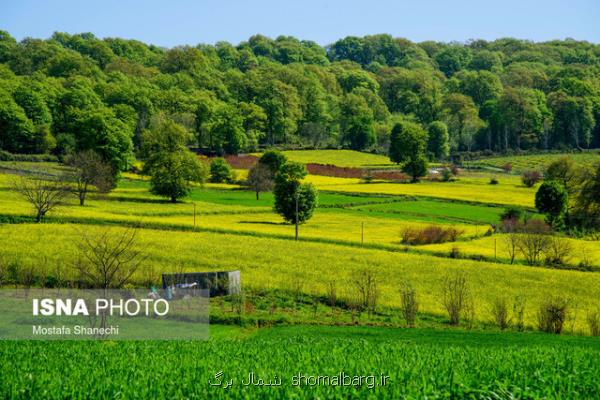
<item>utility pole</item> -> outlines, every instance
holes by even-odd
[[[364,245],[364,222],[361,222],[361,246]]]
[[[494,238],[494,260],[497,261],[497,238]]]
[[[298,236],[299,222],[298,218],[299,214],[299,187],[297,184],[296,188],[295,199],[295,240],[298,241]]]

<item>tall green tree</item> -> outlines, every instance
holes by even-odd
[[[311,218],[317,205],[318,197],[318,193],[312,184],[308,183],[302,183],[301,181],[307,174],[305,167],[301,164],[292,162],[286,162],[279,170],[275,178],[274,193],[275,200],[274,209],[278,213],[289,223],[303,223]]]
[[[351,149],[358,150],[363,150],[368,148],[374,144],[376,140],[374,128],[374,122],[373,113],[364,99],[358,95],[350,93],[345,96],[341,103],[341,129],[343,137],[343,142],[347,144]]]
[[[443,122],[439,121],[435,121],[428,125],[428,136],[427,151],[433,155],[437,160],[442,160],[448,157],[450,149],[449,144],[449,138],[447,126]]]
[[[182,126],[163,116],[156,116],[150,129],[145,131],[143,137],[144,173],[150,176],[150,189],[153,194],[169,198],[174,203],[180,198],[188,195],[192,188],[192,183],[203,183],[207,176],[207,167],[198,160],[197,156],[188,150],[186,145],[192,138],[192,134]]]
[[[402,164],[402,169],[411,176],[413,182],[417,182],[419,177],[427,174],[427,160],[425,155],[425,151],[427,147],[427,132],[417,124],[405,121],[394,125],[391,133],[389,154],[391,161]]]
[[[535,205],[539,212],[545,215],[548,223],[555,228],[560,227],[568,206],[568,194],[565,188],[559,183],[555,181],[547,181],[542,183],[535,195]]]
[[[470,151],[474,143],[475,134],[485,125],[478,115],[478,111],[473,101],[470,97],[457,93],[449,94],[444,100],[443,105],[444,120],[448,127],[450,136],[450,145],[453,150],[465,150]]]
[[[595,121],[592,110],[592,104],[589,99],[575,96],[570,96],[562,91],[552,93],[549,97],[548,101],[554,116],[552,130],[552,140],[554,145],[570,145],[579,148],[586,148],[590,145],[592,137],[591,132],[595,125]]]

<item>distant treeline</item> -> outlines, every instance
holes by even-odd
[[[214,45],[187,46],[165,49],[136,41],[116,38],[99,39],[89,33],[73,35],[56,32],[48,41],[28,38],[18,42],[8,33],[0,30],[0,149],[13,153],[52,153],[59,156],[75,151],[94,149],[120,170],[129,165],[155,115],[166,116],[186,128],[194,138],[189,144],[217,153],[236,154],[263,146],[304,147],[337,147],[384,152],[388,148],[391,129],[398,121],[409,120],[427,127],[436,120],[448,125],[450,152],[549,149],[579,149],[600,146],[600,45],[572,40],[539,43],[507,38],[490,42],[479,40],[464,43],[414,42],[385,35],[345,38],[325,47],[284,35],[274,40],[257,34],[236,46],[222,41]]]

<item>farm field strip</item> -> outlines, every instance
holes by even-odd
[[[353,167],[358,168],[395,166],[395,164],[391,162],[388,156],[349,150],[293,150],[281,152],[291,161],[299,162],[304,164],[313,163],[335,165],[341,167]]]
[[[591,166],[600,161],[600,153],[587,152],[585,153],[561,154],[547,154],[523,155],[496,157],[489,157],[484,159],[464,162],[470,167],[491,167],[500,169],[508,163],[512,164],[514,172],[519,173],[527,169],[534,170],[543,171],[548,164],[561,158],[567,156],[571,158],[578,164]]]
[[[418,199],[411,201],[399,201],[386,203],[362,205],[353,206],[352,209],[373,212],[398,213],[406,215],[437,217],[444,219],[463,221],[469,223],[494,224],[498,222],[502,212],[501,208],[496,207],[476,205],[453,202]]]
[[[247,388],[240,383],[252,370],[262,379],[272,379],[275,374],[283,381],[277,388],[255,387],[253,394],[260,397],[312,399],[317,398],[363,397],[386,399],[409,398],[474,398],[493,392],[501,398],[567,398],[576,393],[597,393],[600,389],[596,376],[600,373],[596,360],[600,355],[599,341],[590,338],[562,337],[541,334],[487,333],[461,331],[356,327],[313,327],[299,326],[256,330],[248,334],[212,326],[213,339],[205,342],[20,342],[0,342],[0,395],[27,398],[56,398],[68,391],[73,397],[138,398],[157,398],[175,396],[218,399],[248,396]],[[292,385],[293,375],[335,376],[342,370],[350,376],[389,375],[388,385],[369,388],[367,384],[353,388],[320,385],[315,387]],[[236,384],[226,389],[198,384],[212,379],[217,371],[223,371],[224,379],[234,379]],[[95,384],[99,380],[105,383],[101,387]]]
[[[468,277],[471,292],[476,300],[477,321],[491,321],[491,316],[488,309],[495,298],[502,296],[511,300],[520,295],[526,295],[527,301],[525,320],[529,326],[535,326],[537,309],[543,299],[558,293],[572,300],[578,311],[567,324],[567,329],[577,332],[586,330],[585,316],[587,311],[600,307],[600,274],[478,262],[474,261],[446,259],[427,255],[354,248],[350,252],[347,247],[332,244],[301,242],[230,234],[200,233],[170,231],[166,236],[163,230],[140,229],[139,240],[148,257],[135,279],[144,281],[150,277],[157,279],[162,272],[176,272],[183,268],[188,271],[241,269],[244,286],[257,289],[275,289],[290,290],[300,284],[302,288],[324,294],[330,281],[338,282],[341,295],[349,295],[350,286],[343,284],[365,268],[374,269],[380,278],[381,306],[399,307],[401,283],[411,281],[417,289],[422,312],[434,315],[444,315],[441,299],[441,283],[445,276],[461,272]],[[71,270],[76,251],[74,243],[80,229],[91,231],[104,228],[90,225],[54,224],[19,224],[0,226],[0,237],[4,244],[0,250],[0,255],[9,259],[18,259],[25,265],[37,266],[41,256],[48,263],[50,272],[56,267],[66,273]],[[171,250],[167,253],[163,252],[165,247]]]
[[[502,234],[489,237],[479,237],[468,240],[449,243],[422,245],[418,247],[419,251],[423,251],[433,253],[450,253],[451,250],[455,249],[463,255],[472,256],[483,256],[492,261],[496,255],[498,260],[507,263],[510,261],[508,250],[507,235]],[[570,255],[565,261],[572,265],[576,265],[585,260],[595,266],[600,268],[600,241],[584,240],[569,238],[562,239],[568,243],[571,249]],[[525,262],[521,253],[517,252],[516,257],[516,261]]]
[[[512,205],[533,208],[534,202],[535,188],[527,188],[520,184],[515,183],[515,179],[507,176],[499,177],[499,185],[490,185],[488,180],[480,179],[462,180],[444,183],[423,181],[416,184],[405,184],[377,182],[366,184],[357,179],[342,178],[308,175],[306,181],[313,183],[318,189],[343,193],[354,193],[388,195],[398,195],[455,200],[503,206]]]

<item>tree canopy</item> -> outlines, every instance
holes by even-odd
[[[428,128],[433,121],[443,121],[448,127],[448,143],[452,152],[484,150],[498,152],[511,150],[600,147],[600,45],[574,40],[533,42],[508,38],[491,41],[477,40],[464,43],[414,42],[384,34],[343,38],[326,47],[284,35],[273,39],[258,34],[237,45],[221,42],[214,45],[181,46],[167,49],[119,38],[100,39],[89,33],[71,34],[57,32],[45,40],[27,38],[17,42],[8,32],[0,31],[0,149],[16,153],[53,153],[59,156],[92,149],[117,171],[128,168],[134,155],[144,147],[143,135],[154,115],[165,114],[193,136],[188,144],[211,154],[223,155],[255,150],[260,146],[346,147],[351,149],[387,152],[391,127],[401,118]],[[434,151],[439,158],[447,151]]]

